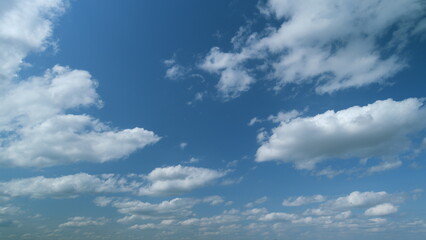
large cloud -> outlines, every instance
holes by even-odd
[[[369,158],[378,157],[384,160],[391,159],[395,162],[394,157],[407,150],[411,143],[409,136],[425,128],[426,109],[423,105],[423,100],[412,98],[398,102],[390,99],[373,103],[362,107],[357,106],[335,112],[331,110],[312,117],[301,117],[282,123],[276,128],[272,130],[272,134],[257,151],[256,160],[260,162],[273,160],[292,163],[299,169],[313,169],[316,163],[333,158]],[[375,170],[389,169],[384,165]]]
[[[356,2],[337,0],[308,1],[286,0],[269,0],[261,9],[263,13],[269,16],[273,22],[277,21],[282,24],[276,28],[269,26],[259,33],[253,33],[245,28],[241,29],[233,39],[234,49],[229,52],[222,52],[217,46],[212,49],[199,66],[203,70],[221,75],[217,88],[226,99],[238,97],[242,92],[247,91],[254,81],[256,73],[264,74],[276,80],[276,90],[290,83],[297,84],[316,82],[316,91],[321,94],[328,93],[347,88],[364,86],[374,83],[381,83],[394,75],[406,66],[404,60],[400,57],[400,53],[414,36],[425,31],[424,24],[420,21],[425,14],[424,8],[418,0],[407,0],[383,1],[377,0],[362,2]],[[392,54],[385,57],[381,54],[390,50],[394,50]],[[258,62],[262,64],[256,66]]]
[[[11,85],[4,96],[0,97],[0,130],[3,134],[1,139],[0,154],[0,165],[7,166],[18,166],[22,167],[31,166],[42,167],[83,161],[98,162],[103,162],[125,157],[131,153],[148,145],[156,142],[160,139],[153,132],[138,128],[119,130],[114,129],[87,115],[80,115],[66,114],[67,110],[90,105],[99,105],[100,101],[95,91],[96,83],[87,71],[79,70],[72,70],[66,67],[56,66],[40,77],[32,77],[27,80]]]
[[[73,70],[67,67],[57,65],[47,70],[44,75],[30,77],[25,80],[19,78],[18,72],[23,63],[25,57],[32,51],[43,51],[49,44],[55,17],[64,12],[67,1],[57,0],[18,0],[0,2],[0,133],[0,166],[25,167],[42,167],[86,161],[95,162],[103,162],[123,158],[135,151],[158,141],[159,137],[152,132],[139,128],[120,130],[110,127],[98,120],[86,115],[74,114],[83,107],[94,106],[101,107],[101,101],[96,92],[97,83],[87,71],[81,70]]]

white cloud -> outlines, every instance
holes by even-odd
[[[54,178],[46,178],[41,176],[30,178],[12,180],[8,182],[0,182],[0,195],[4,195],[12,197],[20,197],[27,196],[33,198],[72,198],[84,194],[106,193],[129,192],[134,191],[140,184],[133,182],[132,184],[125,179],[112,174],[107,174],[96,176],[83,173]]]
[[[276,29],[269,24],[259,33],[243,34],[239,31],[232,41],[239,43],[229,52],[222,52],[218,47],[213,47],[200,65],[202,70],[221,75],[218,85],[218,91],[229,98],[238,97],[241,93],[247,90],[254,81],[248,72],[247,63],[251,64],[250,69],[257,68],[252,66],[258,59],[262,65],[256,67],[269,78],[276,80],[276,90],[288,84],[316,83],[316,91],[321,94],[328,93],[347,88],[365,86],[374,83],[381,83],[394,75],[406,66],[399,53],[403,50],[412,36],[425,32],[424,23],[417,23],[425,14],[420,2],[416,0],[397,0],[390,3],[377,0],[359,3],[335,0],[310,1],[283,0],[270,0],[262,7],[261,12],[266,13],[273,23],[277,21],[282,24]],[[396,49],[393,54],[383,58],[382,54],[390,49]],[[236,71],[240,77],[230,77],[229,74]],[[389,34],[390,39],[383,39],[384,34]]]
[[[297,218],[297,215],[293,214],[286,213],[280,212],[272,212],[274,213],[269,213],[259,218],[260,221],[288,221],[293,220]]]
[[[160,138],[150,131],[139,128],[116,130],[87,115],[77,115],[65,114],[66,110],[80,107],[100,104],[99,98],[95,91],[96,83],[87,71],[79,70],[72,70],[66,67],[56,66],[46,72],[44,76],[31,78],[13,85],[8,89],[6,94],[0,97],[0,130],[3,134],[0,149],[0,165],[6,166],[33,167],[42,167],[86,161],[93,162],[104,162],[122,158],[127,156],[131,153],[148,145],[157,142]]]
[[[107,206],[111,206],[117,209],[121,213],[126,215],[125,217],[119,220],[119,222],[128,222],[139,219],[171,219],[184,217],[192,215],[193,213],[191,209],[197,204],[201,202],[200,200],[187,198],[176,198],[168,201],[164,201],[159,203],[152,203],[144,202],[136,200],[124,199],[120,199],[108,198],[102,197],[102,199],[97,198],[94,202],[99,206],[103,207]]]
[[[143,224],[135,225],[131,226],[130,229],[137,230],[155,229],[159,227],[158,225],[151,223],[146,223],[148,224]]]
[[[262,122],[262,120],[257,118],[258,117],[255,117],[253,118],[249,121],[248,126],[252,126],[257,123]]]
[[[395,163],[394,157],[406,151],[411,143],[409,135],[426,128],[426,110],[421,99],[410,98],[399,102],[391,99],[376,102],[362,107],[356,106],[336,112],[331,110],[312,117],[301,117],[282,123],[276,128],[272,130],[272,134],[256,152],[256,161],[260,162],[274,160],[293,163],[297,169],[313,169],[318,162],[333,158],[371,158],[376,157],[381,158],[385,163],[389,159]],[[370,171],[375,171],[389,169],[389,165],[396,168],[395,164],[380,166]]]
[[[8,205],[8,206],[1,207],[0,205],[0,215],[8,215],[15,216],[22,213],[24,211],[20,209],[20,208]]]
[[[191,218],[181,221],[180,224],[184,226],[201,226],[203,227],[213,225],[227,224],[241,221],[241,217],[236,215],[227,213],[225,211],[225,213],[211,217],[197,218]]]
[[[187,147],[188,143],[184,142],[181,142],[183,143],[179,143],[181,144],[179,145],[181,149],[185,149]]]
[[[220,93],[222,97],[226,100],[232,99],[238,97],[243,92],[247,91],[252,83],[254,83],[254,79],[249,74],[244,71],[237,69],[227,69],[222,72],[219,82],[216,86]]]
[[[367,216],[383,216],[392,214],[397,212],[398,211],[398,207],[394,206],[393,204],[387,203],[383,203],[370,208],[366,210],[364,214]]]
[[[268,120],[276,123],[284,122],[288,122],[297,117],[301,115],[302,113],[296,110],[290,110],[292,111],[284,112],[280,112],[276,115],[270,115],[268,118]]]
[[[87,71],[81,70],[73,70],[67,67],[57,65],[47,70],[43,76],[33,76],[24,80],[18,78],[18,71],[28,53],[32,51],[42,51],[48,46],[49,38],[52,34],[52,27],[57,16],[64,12],[67,1],[57,0],[36,1],[18,0],[1,4],[0,17],[0,145],[0,166],[27,167],[42,167],[86,161],[93,162],[103,162],[123,158],[135,151],[158,141],[159,137],[152,132],[139,128],[120,130],[114,129],[87,115],[78,115],[68,114],[70,110],[79,110],[83,107],[102,105],[96,90],[97,83]]]
[[[55,17],[63,13],[65,9],[65,1],[61,0],[35,0],[31,1],[25,0],[17,0],[4,2],[0,4],[0,77],[1,86],[6,81],[14,77],[19,69],[28,53],[32,51],[40,51],[45,49],[49,43],[48,39],[52,34],[53,21]]]
[[[77,227],[96,226],[100,226],[104,225],[109,221],[105,218],[100,218],[94,219],[86,217],[71,217],[73,218],[69,218],[68,221],[64,223],[59,225],[59,227]]]
[[[224,172],[205,168],[189,167],[179,165],[173,166],[161,168],[156,168],[145,177],[151,183],[145,187],[140,189],[139,194],[142,195],[153,195],[155,196],[180,194],[188,192],[198,188],[204,187],[212,183],[216,180],[226,175],[227,174]]]
[[[116,193],[125,192],[138,195],[174,195],[192,191],[193,189],[204,187],[212,183],[212,181],[225,175],[225,173],[205,168],[183,167],[179,165],[178,166],[163,168],[156,168],[151,173],[146,176],[140,176],[133,174],[126,176],[122,176],[114,174],[91,175],[86,173],[82,173],[52,178],[48,178],[41,176],[29,178],[16,179],[6,182],[0,182],[0,197],[8,198],[15,197],[48,198],[73,198],[85,194]],[[203,200],[213,205],[222,203],[223,199],[219,196],[212,196]],[[101,197],[96,200],[98,206],[105,206],[111,203],[111,199]]]
[[[327,204],[331,207],[337,209],[357,208],[362,207],[367,207],[384,202],[384,201],[388,201],[392,198],[394,198],[396,202],[397,198],[398,197],[393,197],[393,196],[383,191],[379,192],[361,192],[355,191],[344,197],[340,197],[335,200],[329,201]]]
[[[250,202],[245,205],[246,208],[251,208],[255,206],[256,205],[258,205],[264,203],[268,200],[268,197],[264,196],[265,197],[262,197],[258,199],[253,202]]]
[[[210,196],[203,199],[203,202],[209,203],[211,205],[218,205],[224,203],[224,201],[222,197],[217,195],[213,195],[215,196]]]
[[[326,199],[324,196],[320,195],[316,195],[312,196],[300,196],[296,198],[290,198],[283,201],[282,205],[287,206],[300,206],[313,203],[317,203],[325,201]]]
[[[166,71],[165,77],[171,80],[176,80],[180,79],[185,76],[185,75],[188,71],[187,69],[180,65],[176,63],[175,57],[172,57],[174,58],[164,61],[164,63],[168,68]]]
[[[367,173],[372,173],[384,171],[397,168],[401,166],[402,164],[403,163],[399,160],[394,160],[396,161],[392,161],[384,162],[376,166],[370,167],[367,171],[369,172]]]

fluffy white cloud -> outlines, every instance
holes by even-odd
[[[254,78],[250,76],[247,72],[237,69],[225,69],[221,74],[220,80],[218,84],[217,83],[217,88],[222,95],[223,98],[227,100],[238,97],[241,93],[247,91],[252,83],[254,83]]]
[[[378,157],[385,161],[390,158],[393,164],[381,166],[371,170],[372,172],[396,167],[394,157],[407,150],[411,143],[409,135],[426,128],[426,110],[421,99],[410,98],[399,102],[391,99],[376,102],[362,107],[356,106],[336,112],[332,110],[312,117],[301,117],[282,123],[276,128],[272,130],[272,134],[256,152],[256,161],[260,162],[274,160],[293,163],[297,169],[313,169],[317,163],[327,159],[336,158],[344,159],[353,157],[360,158],[369,158]]]
[[[66,67],[56,66],[40,77],[33,77],[27,80],[10,85],[5,94],[0,99],[0,130],[3,134],[0,140],[0,165],[25,167],[30,166],[41,167],[85,161],[96,162],[104,162],[125,157],[131,153],[148,145],[156,142],[160,139],[153,132],[138,128],[119,130],[114,129],[87,115],[76,115],[66,114],[67,110],[79,107],[101,104],[99,98],[95,91],[96,83],[87,71],[79,70],[72,70]]]
[[[226,172],[204,168],[189,167],[178,165],[177,166],[173,166],[161,168],[156,168],[145,177],[150,183],[145,187],[141,188],[139,192],[140,195],[152,195],[156,196],[167,195],[174,195],[188,192],[198,188],[204,187],[210,184],[214,181],[226,175]]]
[[[316,203],[325,201],[326,199],[324,196],[320,195],[316,195],[312,196],[300,196],[296,198],[291,198],[284,200],[282,204],[285,206],[300,206],[312,203]]]
[[[328,202],[333,208],[349,208],[366,207],[370,206],[386,201],[388,201],[391,197],[392,196],[387,193],[382,191],[383,192],[361,192],[355,191],[344,197],[340,197],[335,200]]]
[[[200,66],[202,70],[222,75],[218,84],[218,90],[226,97],[231,98],[238,97],[242,92],[247,91],[249,87],[254,81],[246,67],[249,62],[252,70],[253,60],[261,60],[261,65],[256,67],[258,71],[277,81],[276,90],[290,83],[297,84],[317,82],[317,93],[329,93],[345,88],[365,86],[374,83],[381,83],[402,69],[406,66],[399,54],[414,35],[423,33],[425,29],[420,21],[425,14],[420,2],[416,0],[398,0],[390,2],[384,2],[379,0],[357,3],[338,0],[307,1],[285,0],[268,0],[260,10],[274,20],[282,23],[277,29],[268,25],[261,33],[241,34],[241,30],[233,39],[234,49],[230,52],[223,52],[217,47],[213,47]],[[384,58],[381,53],[395,48],[395,53]],[[384,34],[389,34],[389,39],[382,38]],[[239,73],[233,76],[229,74],[236,71]]]
[[[66,4],[64,0],[17,0],[15,1],[3,1],[0,4],[0,79],[1,85],[8,81],[10,78],[14,77],[19,69],[28,53],[32,51],[40,51],[47,47],[48,43],[48,39],[52,34],[52,27],[54,18],[64,12]]]
[[[77,227],[96,226],[100,226],[104,225],[109,221],[105,218],[99,218],[95,219],[86,217],[71,217],[73,218],[69,218],[67,222],[64,223],[59,225],[59,227]]]
[[[97,83],[87,71],[81,70],[75,70],[57,65],[47,70],[43,76],[34,76],[24,80],[18,78],[18,72],[23,60],[29,52],[45,50],[52,32],[53,20],[64,11],[67,0],[18,0],[0,3],[0,134],[0,166],[25,167],[42,167],[79,162],[79,161],[102,162],[123,158],[135,151],[158,141],[159,137],[152,132],[139,128],[120,130],[114,129],[87,115],[72,115],[68,111],[90,106],[102,106],[96,90]]]
[[[83,173],[78,173],[80,174],[71,175],[55,178],[46,178],[41,176],[30,178],[12,180],[8,182],[0,182],[0,195],[3,195],[13,197],[18,197],[27,196],[33,198],[72,198],[84,194],[106,193],[129,192],[134,191],[140,184],[134,182],[130,182],[125,179],[112,174],[107,174],[96,176]]]
[[[370,208],[365,211],[364,214],[367,216],[383,216],[392,214],[397,212],[398,211],[398,207],[394,206],[393,204],[387,203],[383,203]]]

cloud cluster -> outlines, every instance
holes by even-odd
[[[426,128],[426,124],[424,120],[426,116],[426,110],[421,99],[410,98],[402,101],[395,101],[391,99],[376,102],[362,107],[356,106],[336,112],[332,110],[312,117],[299,117],[286,122],[281,122],[279,126],[272,130],[272,134],[258,149],[256,155],[256,161],[260,162],[273,160],[292,163],[299,169],[313,169],[318,162],[330,159],[363,158],[381,158],[384,163],[371,169],[372,172],[389,169],[400,165],[395,159],[398,155],[407,151],[411,144],[410,136]]]
[[[146,146],[157,142],[160,138],[150,131],[140,128],[120,130],[111,127],[94,118],[84,114],[74,114],[83,107],[96,106],[100,107],[102,103],[96,91],[97,83],[87,71],[77,70],[57,65],[45,71],[44,75],[30,77],[24,80],[20,79],[17,74],[27,54],[31,52],[44,50],[48,44],[52,31],[53,20],[65,10],[66,2],[61,0],[35,1],[18,0],[1,3],[0,18],[0,159],[0,166],[17,167],[45,167],[63,164],[68,164],[82,161],[97,162],[104,162],[124,158],[133,152]]]
[[[189,192],[199,188],[205,187],[211,184],[217,179],[225,175],[225,173],[215,170],[205,168],[185,167],[180,165],[176,166],[155,169],[146,176],[138,175],[121,176],[116,174],[111,174],[91,175],[86,173],[82,173],[52,178],[48,178],[41,176],[29,178],[17,179],[5,182],[0,182],[0,197],[8,198],[13,197],[48,198],[71,198],[86,194],[119,193],[125,192],[137,195],[148,195],[152,196],[171,195],[177,195]],[[210,196],[203,201],[213,205],[222,204],[224,200],[219,196]]]
[[[208,72],[220,75],[220,79],[217,88],[226,100],[237,97],[254,83],[257,75],[263,74],[276,81],[275,89],[279,89],[288,84],[316,83],[316,91],[321,94],[328,93],[348,88],[365,86],[374,83],[381,83],[394,75],[407,65],[401,57],[400,53],[412,38],[425,31],[421,20],[424,15],[423,7],[418,0],[398,0],[390,2],[385,2],[378,0],[358,3],[336,0],[309,1],[283,0],[269,0],[261,7],[261,11],[273,22],[278,21],[281,25],[275,28],[271,23],[260,32],[241,34],[241,30],[232,40],[235,48],[229,52],[223,52],[217,46],[212,49],[198,67]],[[389,52],[390,48],[395,52],[385,57],[382,53]],[[243,32],[248,32],[247,28],[242,28]]]
[[[96,83],[87,71],[79,70],[72,70],[66,67],[55,66],[40,77],[32,77],[27,80],[11,85],[0,99],[0,129],[2,133],[0,151],[0,165],[7,166],[30,167],[42,167],[86,161],[93,162],[104,162],[122,158],[127,156],[131,153],[148,145],[157,142],[160,138],[150,131],[139,128],[116,130],[87,115],[66,114],[67,110],[74,109],[81,107],[100,104],[99,98],[95,91]]]

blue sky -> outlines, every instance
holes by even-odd
[[[340,0],[260,0],[176,1],[15,0],[0,2],[0,239],[331,239],[424,239],[426,235],[426,207],[424,203],[426,142],[425,75],[426,6],[422,1],[410,0],[352,2]]]

